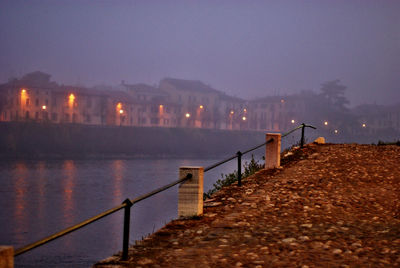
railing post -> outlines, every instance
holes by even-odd
[[[304,146],[305,139],[304,135],[305,125],[304,123],[302,123],[301,127],[302,125],[301,136],[300,147],[303,148]]]
[[[178,217],[188,217],[197,216],[203,214],[203,185],[204,171],[203,167],[183,166],[179,168],[179,178],[185,178],[188,174],[192,174],[191,178],[183,182],[179,185],[178,196]]]
[[[14,250],[12,246],[0,246],[0,267],[5,268],[13,268],[14,266]]]
[[[281,141],[281,134],[273,133],[267,133],[266,136],[266,141],[268,141],[273,138],[273,141],[266,144],[265,165],[265,169],[271,169],[275,168],[280,167],[280,161]]]
[[[242,176],[241,170],[241,166],[242,166],[241,162],[241,158],[242,154],[241,151],[239,151],[237,152],[238,166],[238,173],[237,178],[238,176],[237,180],[238,178],[238,186],[239,186],[243,185],[241,183],[241,174]]]
[[[124,211],[124,221],[123,240],[123,245],[122,256],[122,260],[127,260],[128,256],[129,241],[130,223],[130,209],[132,206],[133,205],[129,198],[122,202],[126,204]]]

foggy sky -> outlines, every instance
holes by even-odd
[[[258,96],[295,93],[305,89],[318,91],[321,83],[339,78],[348,88],[347,96],[353,105],[365,102],[388,104],[400,102],[400,1],[393,0],[325,1],[318,0],[306,1],[236,1],[200,0],[139,1],[25,0],[0,0],[0,82],[6,82],[9,77],[22,75],[30,71],[40,70],[51,74],[55,81],[66,84],[79,84],[89,86],[100,84],[119,84],[123,79],[128,83],[141,83],[156,84],[164,77],[200,80],[229,94],[248,99]]]

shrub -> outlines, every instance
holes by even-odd
[[[234,172],[227,174],[221,174],[221,179],[219,179],[213,184],[213,188],[211,189],[207,192],[203,194],[203,200],[204,200],[211,197],[214,193],[218,191],[225,186],[231,185],[232,184],[237,181],[238,176],[238,172],[236,169]],[[259,170],[264,167],[264,166],[254,159],[254,156],[252,155],[250,162],[245,162],[243,166],[244,167],[244,171],[242,174],[242,178],[245,178],[250,176]]]

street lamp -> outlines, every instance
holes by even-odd
[[[189,112],[188,114],[187,112],[185,115],[186,118],[189,118],[190,116]]]
[[[294,118],[293,120],[292,118],[291,123],[294,124],[295,122]]]
[[[324,124],[326,127],[328,125],[328,121],[325,121]]]

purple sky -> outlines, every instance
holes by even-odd
[[[325,1],[321,0],[303,1],[251,1],[185,0],[139,1],[24,0],[0,0],[0,81],[5,82],[11,76],[19,76],[31,71],[39,70],[52,74],[54,80],[67,84],[82,84],[88,86],[99,84],[118,84],[122,79],[129,83],[140,83],[157,84],[160,79],[166,77],[200,80],[229,94],[245,98],[298,92],[303,89],[311,89],[317,91],[322,83],[328,80],[340,79],[348,88],[347,96],[353,105],[365,102],[388,104],[400,101],[400,0]]]

